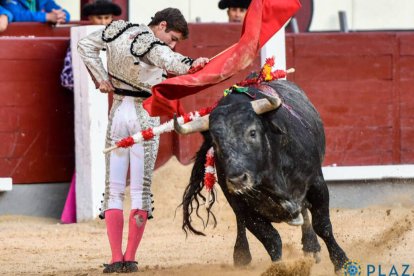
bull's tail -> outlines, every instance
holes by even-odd
[[[207,204],[206,197],[202,195],[203,183],[205,168],[206,156],[207,152],[212,145],[209,135],[204,135],[205,140],[200,149],[197,153],[191,175],[189,184],[188,184],[183,195],[182,208],[183,206],[183,221],[182,228],[187,235],[188,231],[189,231],[197,235],[205,235],[204,233],[197,230],[193,227],[191,217],[194,211],[195,211],[197,217],[202,221],[204,228],[206,227],[208,223],[211,215],[215,228],[217,221],[214,215],[211,211],[211,209],[215,201],[216,195],[213,188],[211,191],[212,195],[211,197],[211,201],[207,209],[207,219],[204,221],[199,212],[200,205],[203,203]]]

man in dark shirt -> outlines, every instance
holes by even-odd
[[[220,9],[227,9],[228,18],[229,22],[239,22],[239,23],[243,22],[245,15],[249,5],[250,5],[251,0],[220,0],[219,4],[218,5]]]

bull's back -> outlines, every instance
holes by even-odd
[[[299,88],[296,84],[286,80],[280,80],[269,83],[282,98],[283,106],[273,113],[273,118],[285,127],[293,142],[299,144],[300,148],[317,151],[321,164],[323,160],[325,152],[325,137],[322,120],[319,114],[303,90]]]

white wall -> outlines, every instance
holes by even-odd
[[[386,29],[414,29],[414,0],[376,0],[374,1],[354,0],[353,3],[354,16],[353,25],[356,30],[361,29],[377,29],[380,27]]]
[[[349,0],[314,0],[314,9],[313,20],[310,27],[310,31],[335,31],[339,30],[339,26],[338,11],[345,11],[347,15],[348,26],[350,30],[381,30],[414,29],[414,0]]]
[[[158,11],[168,7],[179,8],[188,22],[196,22],[196,18],[199,17],[202,22],[227,22],[228,18],[225,10],[220,10],[218,7],[218,0],[210,0],[206,1],[194,0],[159,0],[153,1],[150,5],[147,1],[137,0],[130,0],[129,5],[129,17],[131,22],[138,23],[149,23],[151,17]]]
[[[194,0],[156,0],[149,4],[149,1],[137,0],[129,0],[129,17],[131,22],[138,23],[143,23],[147,24],[150,20],[150,17],[154,15],[158,11],[168,7],[174,7],[180,9],[184,16],[188,22],[196,22],[196,18],[199,17],[202,22],[227,22],[227,15],[225,10],[220,10],[218,7],[219,0],[210,0],[206,1]],[[70,12],[72,20],[80,20],[80,0],[55,0],[55,2]]]
[[[314,0],[314,16],[310,28],[311,31],[339,31],[339,26],[338,11],[345,11],[347,14],[348,26],[350,30],[376,30],[387,29],[391,30],[400,29],[414,29],[414,0]],[[157,0],[151,1],[145,0],[129,0],[129,17],[131,22],[138,23],[148,23],[155,12],[163,9],[167,7],[175,7],[181,10],[188,22],[195,22],[198,16],[202,22],[227,22],[227,15],[225,10],[220,10],[218,7],[219,0],[209,0],[205,1],[199,0]],[[54,0],[60,5],[70,12],[72,20],[80,20],[80,0]]]
[[[72,22],[73,21],[76,20],[80,20],[80,0],[55,0],[55,2],[70,13]]]
[[[313,19],[309,29],[312,31],[337,30],[341,29],[339,26],[338,11],[346,11],[347,15],[349,27],[351,30],[352,10],[352,1],[348,0],[314,0],[314,4]]]
[[[95,31],[104,27],[102,26],[82,26],[71,28],[71,37],[72,59],[74,78],[75,128],[75,145],[76,167],[76,198],[77,222],[86,221],[95,218],[99,214],[100,202],[103,198],[102,194],[105,190],[105,156],[102,151],[105,147],[106,128],[108,123],[108,98],[107,94],[100,93],[95,87],[76,49],[78,40]],[[104,65],[106,65],[106,53],[101,50],[100,55]]]

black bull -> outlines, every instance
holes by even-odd
[[[335,240],[329,215],[329,193],[321,170],[325,149],[325,139],[323,127],[319,114],[301,89],[291,82],[280,80],[266,84],[259,90],[275,92],[283,104],[275,109],[259,115],[252,109],[251,96],[260,99],[265,97],[257,88],[250,87],[247,93],[232,93],[221,100],[209,116],[209,130],[203,129],[204,142],[197,154],[189,183],[183,196],[183,229],[198,234],[204,234],[193,228],[191,217],[194,210],[198,214],[201,200],[206,201],[202,193],[203,186],[204,166],[208,149],[214,147],[218,183],[236,216],[237,224],[237,235],[233,256],[235,265],[246,265],[252,260],[246,235],[246,228],[262,243],[273,261],[281,260],[282,242],[277,230],[272,226],[272,222],[288,222],[297,217],[303,216],[302,235],[303,251],[319,259],[320,246],[315,233],[325,242],[336,271],[340,270],[348,259],[345,253]],[[310,221],[307,210],[312,213],[312,223]],[[209,207],[208,214],[216,220]],[[216,200],[214,193],[212,203]],[[183,129],[176,129],[182,133]]]

